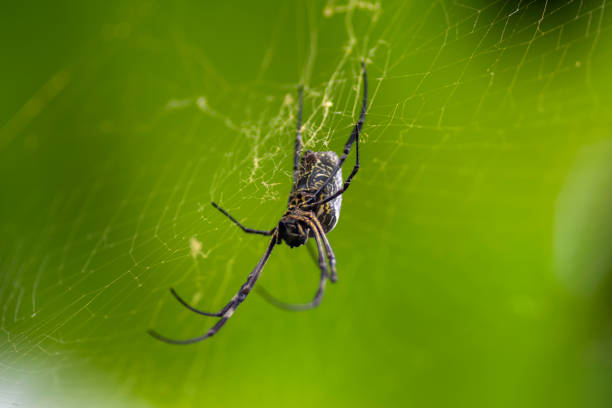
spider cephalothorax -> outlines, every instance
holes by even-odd
[[[282,217],[278,225],[278,238],[277,243],[280,244],[281,240],[285,242],[290,247],[294,248],[305,244],[308,238],[312,236],[312,231],[309,225],[304,221],[289,215]]]
[[[293,166],[293,183],[286,211],[276,226],[270,230],[258,230],[245,227],[226,211],[213,202],[211,204],[247,233],[258,234],[272,237],[265,253],[234,297],[217,313],[203,312],[189,305],[171,288],[171,292],[179,302],[192,311],[201,315],[220,317],[216,324],[203,335],[188,340],[175,340],[167,338],[152,330],[148,332],[157,339],[172,344],[191,344],[205,339],[217,333],[248,295],[259,277],[274,247],[283,241],[292,248],[304,245],[310,237],[315,239],[318,251],[318,263],[321,273],[318,290],[310,303],[293,305],[282,303],[263,291],[264,297],[276,305],[291,310],[304,310],[314,308],[320,303],[327,279],[335,283],[337,279],[335,256],[327,238],[326,234],[332,230],[338,222],[343,194],[348,188],[352,179],[359,169],[359,135],[365,119],[367,102],[367,78],[365,64],[362,62],[364,88],[360,116],[352,131],[340,157],[330,151],[321,152],[307,151],[302,155],[302,87],[298,90],[299,107]],[[346,181],[342,181],[342,166],[352,148],[355,143],[356,162]]]

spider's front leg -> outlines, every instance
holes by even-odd
[[[256,234],[267,236],[273,235],[275,228],[268,231],[263,230],[259,230],[246,227],[239,222],[225,210],[216,204],[215,202],[211,202],[212,206],[219,210],[223,214],[228,217],[228,218],[245,232],[247,233]]]
[[[330,268],[330,273],[329,278],[332,283],[336,283],[337,279],[336,258],[331,246],[326,236],[323,228],[320,222],[314,213],[310,212],[308,216],[315,228],[317,228],[319,235],[325,249],[327,255]]]
[[[175,298],[184,306],[188,309],[196,313],[207,316],[216,317],[220,317],[232,306],[232,300],[218,312],[214,313],[215,312],[205,312],[198,309],[188,304],[185,300],[181,298],[173,288],[170,288],[170,291]]]
[[[213,336],[221,329],[233,314],[237,308],[246,298],[251,291],[262,271],[273,249],[277,242],[277,231],[274,229],[272,238],[265,253],[249,275],[245,283],[241,286],[239,291],[234,295],[230,301],[220,312],[211,314],[199,311],[189,306],[173,291],[173,293],[177,299],[191,310],[201,314],[220,317],[219,321],[204,334],[194,338],[183,340],[177,340],[166,337],[153,330],[149,330],[149,334],[160,341],[175,345],[183,345],[192,344],[203,340]]]

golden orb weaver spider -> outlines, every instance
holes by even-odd
[[[302,157],[302,142],[301,133],[302,121],[303,87],[298,88],[298,113],[293,168],[293,182],[287,209],[276,226],[269,231],[247,228],[214,202],[210,203],[246,233],[273,236],[264,254],[239,290],[219,312],[213,313],[202,311],[191,306],[178,295],[174,289],[170,289],[171,293],[183,306],[198,314],[221,318],[204,335],[184,340],[176,340],[165,337],[153,330],[148,331],[154,338],[170,344],[183,345],[199,342],[214,335],[221,329],[252,290],[275,246],[284,242],[292,248],[304,245],[309,237],[314,237],[317,245],[318,253],[318,264],[321,271],[319,287],[312,301],[306,304],[290,305],[275,300],[266,294],[266,297],[278,306],[293,310],[306,310],[318,306],[321,301],[327,279],[333,282],[337,282],[336,259],[326,234],[334,228],[338,221],[343,193],[347,190],[352,179],[360,168],[359,151],[359,137],[366,115],[368,82],[365,64],[362,60],[361,66],[364,90],[360,116],[351,133],[340,158],[332,151],[321,152],[305,151]],[[342,184],[342,167],[352,147],[355,143],[356,162],[346,181]],[[330,270],[323,255],[325,251]]]

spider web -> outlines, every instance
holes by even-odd
[[[484,372],[498,366],[509,368],[500,384],[472,371],[448,395],[475,405],[483,396],[476,390],[483,382],[502,397],[518,386],[530,397],[554,388],[528,386],[550,371],[566,346],[580,349],[590,337],[572,334],[574,323],[560,323],[551,309],[562,308],[571,322],[589,308],[564,292],[573,284],[554,275],[551,209],[577,150],[610,138],[610,53],[604,48],[611,26],[607,1],[371,2],[352,0],[277,6],[266,4],[240,11],[228,6],[163,13],[159,6],[118,6],[103,14],[77,56],[63,56],[40,71],[38,86],[6,107],[0,138],[3,184],[0,260],[0,406],[135,406],[252,405],[391,404],[402,398],[423,405],[435,384],[452,384],[467,362]],[[326,295],[327,309],[293,316],[275,310],[253,294],[212,343],[183,350],[156,344],[143,333],[150,327],[177,339],[198,335],[213,323],[182,310],[167,291],[172,286],[199,309],[214,310],[229,299],[262,254],[266,243],[245,235],[208,204],[213,199],[251,228],[270,229],[282,214],[290,186],[297,85],[304,84],[304,147],[340,152],[358,115],[362,88],[359,62],[366,60],[371,92],[362,140],[362,167],[343,203],[342,224],[329,236],[341,266],[341,283]],[[316,286],[317,272],[307,252],[277,248],[259,283],[286,301],[306,301]],[[569,406],[595,386],[594,406],[605,393],[585,375],[556,398]],[[531,332],[537,340],[519,345],[494,364],[487,361],[502,338]],[[411,339],[392,328],[408,314]],[[581,360],[558,374],[565,385]],[[601,335],[593,353],[605,353],[608,336]],[[404,375],[414,382],[409,397],[403,393]],[[382,351],[364,356],[361,351],[373,344]],[[278,378],[299,366],[299,377]],[[295,399],[305,382],[315,388]],[[259,401],[248,399],[255,392],[269,393]],[[381,392],[352,392],[361,385]],[[454,346],[437,340],[450,333]],[[430,306],[431,297],[442,298],[438,307]],[[534,361],[512,361],[519,354]],[[366,375],[384,371],[376,381]],[[295,349],[304,354],[297,366]]]

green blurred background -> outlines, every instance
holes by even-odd
[[[41,2],[4,4],[0,19],[1,66],[0,137],[0,406],[21,407],[310,407],[314,406],[507,407],[608,407],[612,402],[612,214],[612,78],[610,74],[612,13],[608,1],[329,1],[285,2]],[[215,320],[185,311],[168,293],[171,286],[200,309],[218,309],[236,292],[267,246],[266,238],[245,235],[208,204],[213,198],[251,228],[270,229],[283,213],[290,184],[297,86],[305,83],[305,138],[308,149],[340,151],[357,116],[361,90],[358,61],[367,58],[370,83],[369,109],[361,145],[362,168],[344,198],[341,220],[329,237],[338,258],[340,282],[329,286],[322,305],[312,312],[294,313],[278,310],[254,292],[217,336],[195,346],[177,347],[157,342],[144,332],[150,327],[176,339],[201,335]],[[306,249],[276,248],[258,283],[285,301],[307,301],[315,291],[319,274]]]

